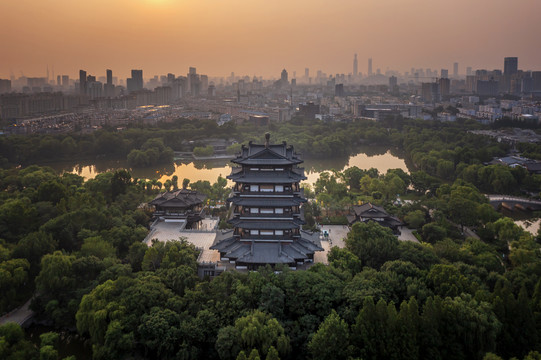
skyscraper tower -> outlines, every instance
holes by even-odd
[[[354,54],[353,67],[353,75],[356,77],[358,74],[358,65],[357,54]]]
[[[108,69],[106,71],[106,84],[104,84],[104,93],[105,97],[113,97],[114,95],[114,88],[113,81],[112,70]]]
[[[83,95],[86,93],[86,84],[87,76],[86,71],[82,70],[80,70],[79,75],[79,80],[80,94]]]
[[[286,69],[283,69],[281,73],[281,82],[283,86],[288,85],[288,71],[287,73]]]
[[[135,87],[135,90],[142,90],[143,88],[143,70],[137,70],[133,69],[135,70],[131,70],[132,79],[133,79]]]
[[[441,69],[440,76],[442,78],[448,78],[448,70],[446,69]]]
[[[373,73],[372,72],[372,58],[369,58],[368,61],[368,74],[370,77]]]
[[[504,75],[510,75],[514,74],[518,72],[518,58],[516,57],[505,57],[504,60]]]
[[[455,78],[458,77],[458,66],[459,66],[458,62],[455,62],[453,68],[453,75]]]
[[[107,83],[108,85],[112,85],[113,81],[112,76],[112,70],[108,69],[106,71]]]

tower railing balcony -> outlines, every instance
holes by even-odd
[[[300,214],[252,214],[249,213],[245,214],[237,214],[233,217],[240,217],[241,219],[254,220],[269,220],[273,219],[280,220],[292,220],[295,218],[300,218]]]
[[[247,234],[239,237],[240,241],[268,241],[266,242],[276,241],[276,242],[280,241],[284,242],[289,241],[289,242],[293,241],[294,237],[293,235],[281,235],[283,236],[277,235],[253,235]]]
[[[302,196],[303,193],[302,190],[296,191],[292,190],[279,192],[277,191],[269,192],[271,191],[250,191],[242,190],[240,191],[235,191],[236,196],[237,195],[246,196],[244,195],[261,196],[263,197],[268,196],[285,196],[298,195]]]

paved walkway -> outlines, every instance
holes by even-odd
[[[349,231],[349,227],[344,225],[321,225],[321,246],[323,247],[324,251],[315,252],[314,257],[314,263],[319,263],[328,264],[328,253],[333,246],[336,246],[340,248],[345,248],[345,243],[344,239],[346,238]],[[328,237],[323,237],[324,232],[328,233]]]
[[[399,228],[399,229],[401,233],[398,237],[399,240],[402,241],[408,241],[419,242],[418,240],[412,232],[413,231],[405,226],[403,226]]]
[[[3,325],[9,322],[13,322],[18,324],[22,326],[28,320],[34,316],[34,312],[28,308],[30,304],[32,299],[29,299],[23,306],[18,309],[11,312],[5,315],[0,318],[0,325]]]
[[[327,265],[328,265],[328,251],[329,253],[331,247],[330,242],[326,240],[322,240],[321,243],[322,248],[323,247],[324,251],[318,251],[314,253],[314,263],[321,263]]]
[[[220,255],[218,251],[209,249],[216,237],[216,228],[218,223],[218,219],[205,218],[202,221],[200,230],[184,230],[185,222],[169,222],[159,221],[155,223],[144,241],[149,246],[151,246],[151,240],[156,239],[162,242],[166,242],[172,240],[177,240],[181,237],[186,239],[189,243],[194,244],[197,249],[201,250],[198,261],[202,263],[207,263],[218,262],[220,259]]]
[[[332,246],[337,246],[341,248],[345,248],[345,243],[344,239],[346,238],[350,230],[348,226],[344,225],[321,225],[321,232],[322,234],[326,232],[328,233],[328,239]]]
[[[464,236],[467,237],[471,237],[479,240],[480,238],[474,231],[467,227],[464,227]]]

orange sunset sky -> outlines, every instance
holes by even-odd
[[[541,0],[322,0],[25,0],[0,0],[0,50],[0,78],[9,78],[12,71],[15,76],[45,76],[46,65],[57,75],[67,74],[74,78],[81,68],[97,76],[105,75],[105,68],[112,69],[115,76],[126,77],[133,68],[143,68],[145,78],[169,72],[179,75],[187,73],[189,65],[197,67],[198,72],[214,76],[228,75],[233,71],[239,75],[279,76],[282,67],[301,76],[307,66],[313,75],[319,69],[330,74],[352,72],[353,53],[359,54],[359,72],[367,73],[367,58],[373,57],[373,69],[408,71],[412,68],[452,69],[453,62],[459,62],[462,75],[467,67],[492,69],[503,68],[504,56],[518,56],[520,70],[541,70]]]

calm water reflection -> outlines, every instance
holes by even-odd
[[[389,169],[399,168],[407,172],[409,172],[405,162],[398,154],[393,154],[389,149],[373,148],[365,148],[359,153],[348,158],[341,158],[320,160],[316,159],[306,159],[303,165],[308,183],[312,184],[318,179],[320,172],[334,170],[342,171],[355,165],[361,169],[377,168],[380,173],[384,173]],[[230,173],[232,164],[226,159],[221,160],[186,162],[177,162],[171,165],[140,169],[142,168],[131,169],[132,176],[138,178],[157,179],[162,183],[176,174],[180,184],[185,177],[192,181],[205,180],[213,183],[220,175],[224,177]],[[70,172],[82,176],[86,179],[90,179],[101,173],[122,168],[129,168],[125,160],[96,160],[95,161],[81,162],[75,165],[71,163],[57,163],[50,166],[59,172]]]

